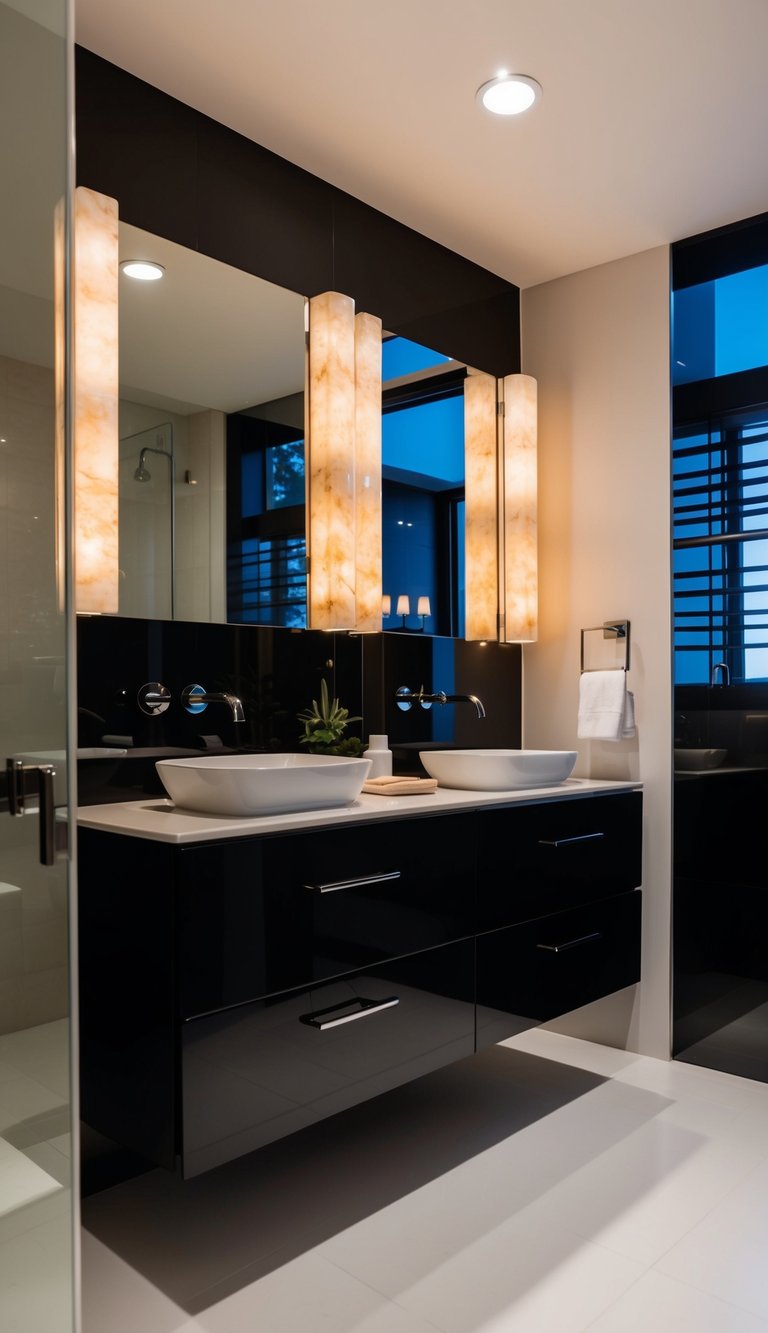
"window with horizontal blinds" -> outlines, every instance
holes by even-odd
[[[715,664],[726,663],[732,682],[768,681],[768,403],[699,423],[676,428],[673,442],[674,610],[675,679],[677,684],[708,684]]]

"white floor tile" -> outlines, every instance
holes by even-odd
[[[639,1277],[643,1267],[584,1240],[563,1228],[549,1227],[542,1233],[532,1229],[525,1218],[514,1218],[468,1246],[397,1295],[397,1303],[447,1333],[561,1333],[579,1333]]]
[[[482,1067],[467,1061],[446,1075],[308,1133],[184,1185],[159,1171],[87,1201],[85,1248],[86,1333],[332,1333],[608,1333],[768,1333],[768,1286],[762,1277],[768,1244],[768,1087],[709,1070],[631,1056],[553,1033],[525,1033]]]
[[[752,1314],[708,1295],[686,1284],[678,1282],[653,1269],[645,1274],[601,1316],[588,1327],[585,1333],[690,1333],[768,1333],[768,1323]]]
[[[56,1192],[60,1189],[59,1179],[0,1137],[0,1216],[8,1216],[36,1200]]]
[[[768,1250],[768,1165],[763,1165],[747,1182],[736,1188],[672,1249],[656,1265],[661,1272],[750,1311],[768,1321],[768,1282],[766,1278],[766,1254]]]
[[[614,1075],[617,1080],[663,1094],[675,1099],[695,1098],[724,1105],[737,1110],[748,1111],[768,1108],[768,1085],[733,1075],[677,1061],[663,1061],[644,1056]]]
[[[7,1333],[72,1333],[72,1285],[71,1220],[68,1212],[63,1215],[0,1243],[0,1291],[2,1295],[1,1328]]]
[[[212,1289],[205,1308],[193,1314],[176,1304],[92,1236],[85,1235],[83,1251],[84,1291],[83,1333],[169,1333],[433,1333],[435,1328],[378,1294],[311,1251],[252,1281],[248,1269],[232,1278],[228,1295]]]
[[[532,1028],[501,1043],[503,1047],[526,1052],[543,1058],[611,1077],[643,1058],[631,1052],[619,1050],[539,1028]]]
[[[697,1224],[741,1180],[747,1179],[762,1155],[762,1149],[738,1141],[712,1140],[659,1118],[640,1128],[539,1197],[528,1209],[528,1216],[543,1225],[548,1218],[573,1228],[586,1238],[650,1266]]]
[[[23,1148],[24,1155],[60,1184],[66,1186],[70,1185],[72,1172],[71,1159],[60,1152],[46,1141]]]
[[[26,1075],[58,1095],[59,1101],[69,1101],[70,1080],[69,1061],[69,1019],[61,1019],[0,1036],[0,1061],[15,1068],[18,1073]]]
[[[197,1315],[197,1327],[205,1333],[241,1333],[245,1328],[265,1333],[354,1333],[434,1333],[435,1325],[404,1309],[314,1252],[309,1252],[276,1269],[253,1284],[246,1284],[247,1274],[240,1275],[245,1284],[235,1292]]]
[[[82,1239],[83,1299],[82,1321],[84,1333],[156,1333],[191,1333],[196,1327],[189,1314],[88,1232],[84,1232]]]
[[[0,1134],[23,1121],[64,1105],[59,1094],[26,1075],[20,1075],[13,1079],[0,1083]]]

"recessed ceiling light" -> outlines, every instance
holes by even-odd
[[[481,85],[476,94],[476,98],[489,111],[495,114],[507,116],[520,114],[530,108],[542,93],[541,85],[535,80],[528,76],[520,74],[510,74],[501,70],[497,76]]]
[[[157,281],[164,276],[165,270],[163,266],[153,261],[135,261],[122,261],[119,268],[128,277],[143,281]]]

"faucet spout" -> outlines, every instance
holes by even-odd
[[[424,708],[428,708],[433,704],[444,705],[450,703],[470,703],[475,707],[477,718],[484,718],[486,714],[483,704],[479,697],[473,694],[453,694],[449,695],[443,691],[437,691],[433,693],[426,693],[422,685],[414,694],[408,687],[401,686],[395,693],[395,701],[401,710],[408,711],[416,704],[420,704]]]
[[[443,694],[442,702],[449,703],[456,703],[465,702],[473,704],[476,710],[476,714],[478,718],[484,718],[486,715],[485,709],[479,697],[473,694],[460,695],[447,695]]]
[[[727,686],[730,685],[730,668],[726,662],[722,661],[713,665],[711,675],[711,685],[714,686],[720,684]],[[718,673],[722,671],[722,679],[718,682]]]
[[[185,688],[182,692],[182,703],[187,712],[195,712],[202,711],[209,703],[221,703],[226,705],[230,710],[233,723],[242,723],[246,720],[241,699],[232,693],[224,692],[207,692],[200,687],[192,685]]]

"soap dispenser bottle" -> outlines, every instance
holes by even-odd
[[[369,779],[392,775],[393,761],[392,753],[388,746],[388,735],[370,735],[368,747],[362,757],[371,760],[371,768],[369,774]]]

